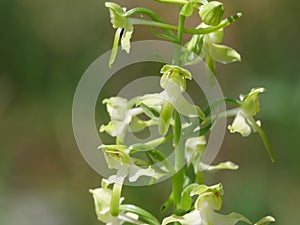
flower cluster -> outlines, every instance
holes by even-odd
[[[204,108],[191,103],[186,96],[188,82],[196,75],[191,73],[186,66],[198,63],[202,58],[206,63],[209,71],[215,75],[215,62],[229,63],[241,60],[240,54],[232,48],[222,44],[225,28],[241,16],[240,12],[223,20],[224,10],[224,4],[218,1],[196,0],[155,0],[164,3],[180,5],[178,26],[165,23],[163,19],[151,10],[139,7],[128,10],[113,2],[106,2],[105,6],[109,9],[112,25],[116,31],[109,66],[111,67],[116,58],[119,41],[122,49],[129,53],[131,39],[135,25],[144,25],[150,27],[152,33],[158,37],[184,47],[180,51],[176,51],[173,62],[162,66],[160,82],[161,91],[157,93],[150,93],[130,99],[126,99],[118,96],[109,98],[103,100],[110,118],[110,122],[101,125],[100,132],[106,132],[114,139],[114,143],[104,144],[98,147],[104,155],[109,169],[115,171],[114,175],[102,180],[101,188],[90,190],[94,198],[96,213],[100,221],[108,225],[114,225],[126,223],[144,225],[166,225],[172,223],[186,225],[233,225],[239,222],[253,224],[249,219],[237,213],[232,213],[225,215],[216,212],[221,209],[223,197],[223,188],[221,184],[210,186],[204,184],[202,173],[223,170],[236,170],[240,167],[231,161],[221,162],[215,165],[207,165],[201,161],[207,147],[207,139],[217,120],[223,117],[234,117],[232,124],[228,126],[230,133],[239,133],[244,137],[256,132],[259,134],[272,161],[274,157],[260,121],[253,118],[259,111],[259,95],[264,92],[264,88],[253,89],[246,95],[241,95],[239,99],[220,99]],[[143,180],[144,184],[151,184],[165,177],[172,177],[172,192],[161,208],[162,213],[173,204],[174,214],[164,218],[161,222],[149,212],[137,206],[123,203],[122,190],[125,181],[133,183]],[[159,136],[146,141],[128,141],[127,136],[145,131],[145,129],[156,129]],[[184,24],[186,18],[191,16],[196,10],[200,20],[199,26],[195,28],[186,28]],[[232,103],[237,107],[221,112],[217,115],[212,115],[211,108],[227,102]],[[266,225],[276,220],[270,216],[266,216],[254,225]],[[191,38],[183,44],[183,34],[192,34]],[[165,150],[165,145],[172,149],[171,157]]]

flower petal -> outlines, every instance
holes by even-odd
[[[121,45],[122,49],[126,51],[128,54],[130,50],[130,41],[132,36],[133,30],[133,26],[131,24],[127,24],[129,25],[125,28],[124,27],[124,32],[121,39]]]
[[[233,133],[237,132],[239,133],[243,136],[245,137],[250,135],[252,130],[251,129],[250,125],[247,122],[246,118],[244,116],[242,111],[239,111],[236,116],[232,124],[233,125],[229,125],[228,128],[232,134]]]
[[[183,216],[179,216],[173,215],[166,218],[162,221],[162,225],[165,225],[174,222],[178,222],[182,224],[183,225],[203,225],[206,223],[203,223],[202,219],[199,212],[196,210],[194,210],[188,213]]]
[[[267,216],[263,218],[253,225],[267,225],[271,222],[275,222],[275,218],[274,218],[271,216]]]
[[[128,102],[127,99],[119,97],[110,97],[112,98],[104,99],[102,103],[105,104],[106,104],[107,110],[112,120],[123,120],[126,114],[127,106]]]
[[[240,167],[238,165],[230,161],[226,161],[226,162],[219,163],[218,165],[203,165],[203,164],[201,165],[203,169],[204,168],[206,171],[210,171],[212,172],[220,170],[236,170]]]
[[[252,224],[250,220],[245,217],[237,213],[231,213],[227,215],[217,214],[219,213],[213,212],[212,213],[210,216],[210,217],[207,222],[209,223],[207,224],[222,225],[233,225],[240,221],[250,224]]]
[[[233,49],[227,46],[223,45],[215,44],[216,43],[211,43],[209,47],[209,52],[213,59],[224,64],[233,62],[237,61],[241,61],[241,57],[239,53]]]
[[[255,88],[250,91],[250,93],[245,96],[244,96],[241,107],[246,113],[253,116],[257,114],[259,111],[259,94],[265,92],[265,89],[263,88]]]
[[[141,176],[145,176],[152,177],[156,179],[160,178],[159,177],[158,173],[154,172],[156,171],[150,167],[146,168],[146,169],[138,167],[139,166],[131,165],[129,168],[129,180],[130,182],[134,182]]]

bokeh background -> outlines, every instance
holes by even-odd
[[[96,58],[111,48],[114,31],[111,26],[108,12],[102,0],[0,0],[0,149],[0,225],[7,225],[72,225],[100,224],[96,219],[93,203],[88,189],[99,186],[100,177],[91,169],[80,155],[73,137],[71,119],[72,99],[77,84],[84,71]],[[224,0],[227,16],[240,11],[245,15],[226,30],[225,43],[242,52],[243,62],[224,66],[218,64],[218,78],[226,96],[237,97],[239,93],[245,93],[253,87],[263,86],[268,89],[261,99],[261,111],[257,117],[263,121],[263,126],[269,137],[276,156],[276,164],[271,164],[258,135],[252,135],[248,138],[227,134],[221,152],[215,161],[230,160],[239,163],[240,169],[236,172],[225,172],[204,175],[208,184],[219,182],[224,184],[225,192],[223,213],[237,211],[249,217],[254,221],[269,213],[277,218],[276,224],[299,225],[300,193],[300,137],[300,92],[299,63],[300,55],[298,14],[300,5],[298,1],[291,3],[270,0],[258,1],[234,1]],[[167,182],[148,187],[126,187],[124,193],[128,203],[137,203],[162,218],[157,206],[163,202],[170,190]],[[127,0],[118,2],[126,7],[141,6],[148,7],[159,13],[170,23],[176,23],[177,8],[162,5],[151,0]],[[137,27],[133,40],[153,39],[153,35],[146,29]],[[195,17],[187,22],[191,26],[196,23]],[[98,115],[104,115],[104,111],[98,111]]]

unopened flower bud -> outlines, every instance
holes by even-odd
[[[220,2],[216,1],[212,1],[208,3],[201,6],[199,12],[201,18],[205,24],[214,26],[218,25],[221,21],[224,13],[224,5]]]

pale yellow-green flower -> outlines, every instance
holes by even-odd
[[[259,94],[264,92],[266,90],[263,88],[255,88],[257,89],[252,89],[249,94],[245,95],[247,96],[240,95],[241,105],[232,124],[232,125],[227,126],[231,133],[239,132],[238,133],[245,137],[251,134],[252,131],[257,131],[257,127],[261,125],[260,121],[255,121],[253,117],[254,116],[259,112]]]
[[[117,169],[117,174],[109,177],[108,180],[112,182],[122,182],[127,176],[131,183],[137,181],[139,177],[144,176],[151,177],[156,179],[160,178],[161,175],[154,170],[151,166],[144,165],[143,168],[135,164],[139,163],[141,164],[145,163],[141,160],[136,159],[130,156],[130,151],[132,151],[126,147],[128,146],[122,145],[101,145],[99,148],[103,151],[106,161],[108,165],[109,169]]]
[[[122,210],[121,210],[117,216],[113,216],[111,213],[111,204],[113,193],[113,191],[109,186],[111,182],[103,178],[101,188],[93,189],[89,190],[90,192],[93,196],[95,207],[95,211],[97,215],[98,220],[106,224],[107,225],[121,225],[125,223],[126,222],[131,224],[142,225],[146,225],[145,223],[140,221],[139,219],[139,215],[135,213],[130,212],[126,212]],[[125,198],[121,197],[120,200],[119,204],[121,204],[124,199]]]
[[[113,26],[113,28],[117,29],[115,35],[114,40],[113,47],[109,63],[110,68],[115,59],[117,52],[118,44],[121,37],[121,45],[122,49],[129,53],[130,49],[130,41],[132,36],[133,30],[133,24],[129,23],[128,19],[125,14],[126,10],[117,4],[112,2],[106,2],[105,5],[109,10],[110,12],[111,22]]]
[[[223,215],[215,212],[215,210],[220,210],[222,205],[222,201],[223,189],[221,183],[216,185],[210,186],[200,185],[191,192],[191,196],[198,195],[198,197],[195,203],[195,209],[189,212],[182,216],[173,215],[164,219],[161,225],[165,225],[174,222],[178,222],[183,225],[235,225],[238,221],[242,221],[251,224],[249,220],[241,215],[236,213],[232,213],[227,215]]]
[[[244,222],[249,224],[253,224],[247,218],[237,213],[231,213],[227,215],[220,214],[216,212],[221,209],[222,204],[223,192],[223,188],[221,184],[217,184],[212,186],[200,185],[196,186],[190,193],[191,197],[196,195],[198,196],[195,202],[193,210],[187,213],[182,216],[173,215],[166,218],[162,221],[162,225],[165,225],[174,222],[178,222],[182,225],[233,225],[239,222]],[[266,216],[256,223],[254,225],[266,225],[276,220],[270,216]]]

